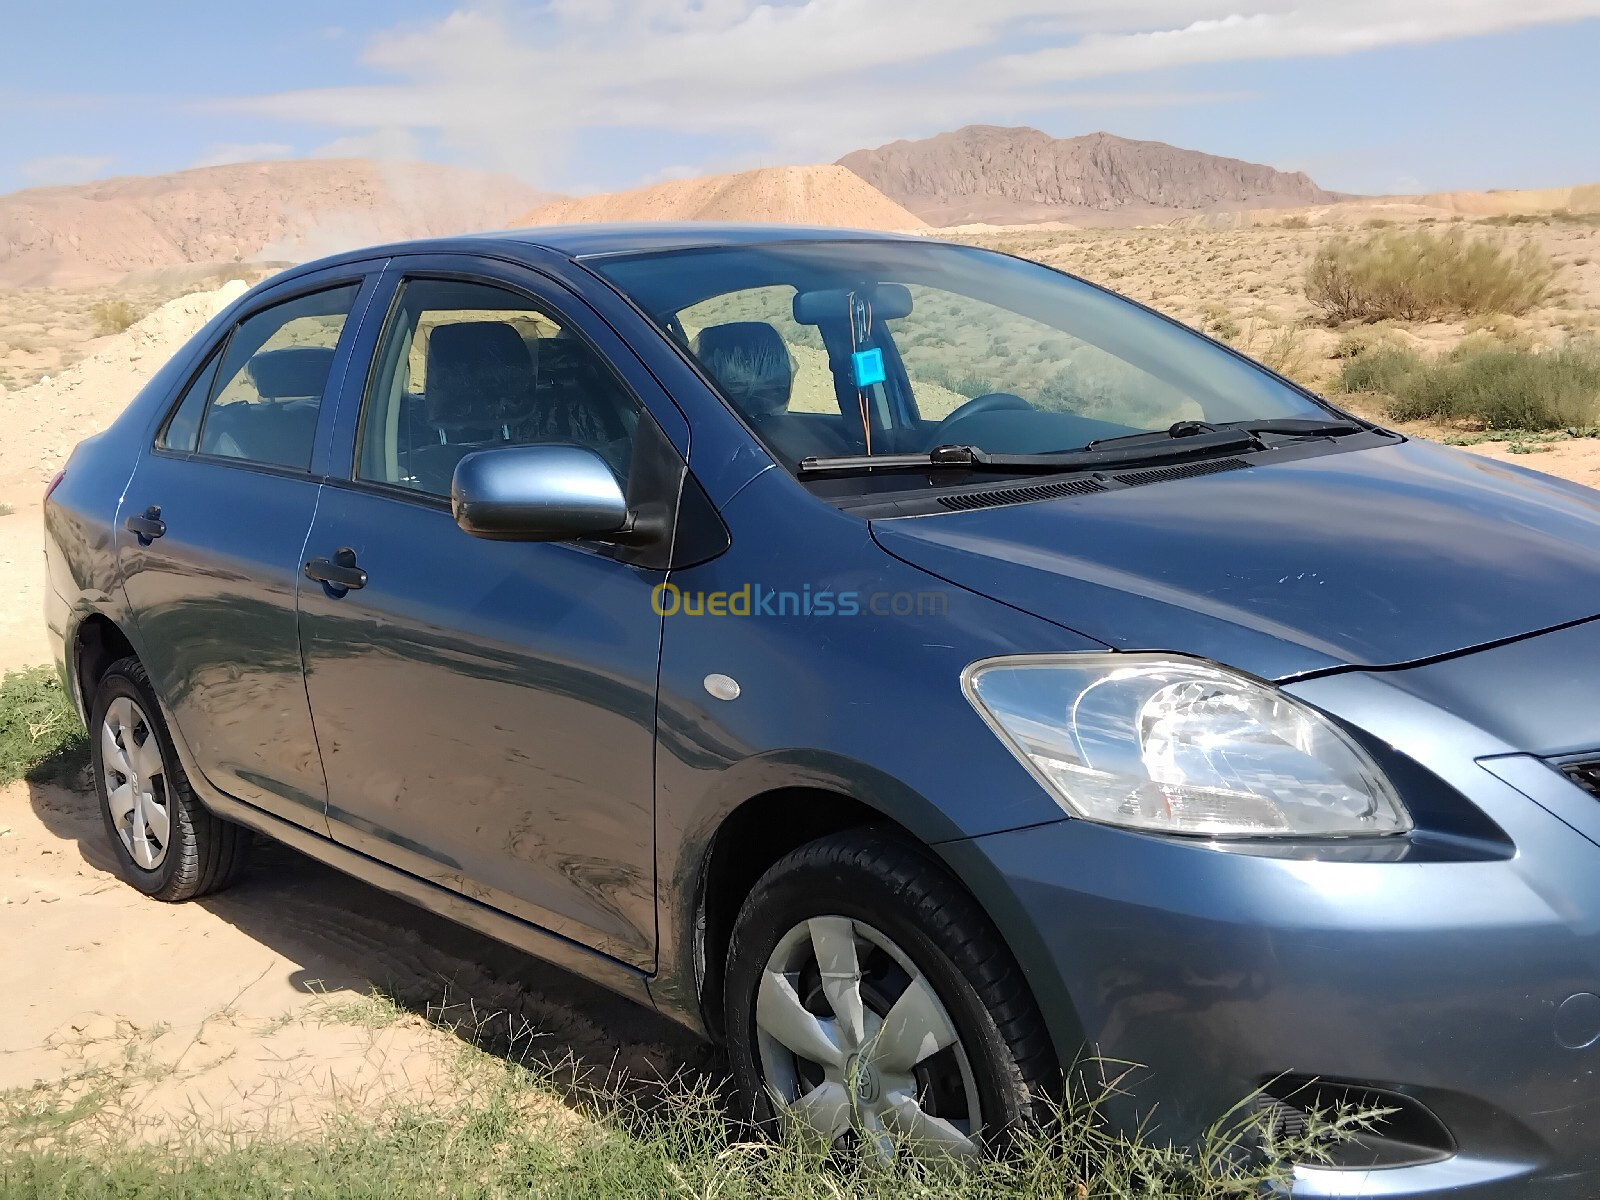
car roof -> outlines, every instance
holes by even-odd
[[[923,240],[917,235],[821,226],[681,221],[675,222],[595,223],[528,227],[375,245],[334,255],[292,267],[279,278],[309,273],[349,263],[403,254],[502,253],[522,246],[554,252],[575,259],[615,254],[784,242],[909,241]]]

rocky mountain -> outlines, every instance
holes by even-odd
[[[297,261],[374,242],[500,227],[549,195],[508,177],[433,164],[350,159],[277,161],[208,167],[159,176],[119,178],[79,185],[28,189],[0,197],[0,287],[63,286],[109,282],[130,272],[188,264],[242,261]]]
[[[838,162],[934,226],[976,222],[1009,223],[1060,220],[1083,223],[1153,219],[1187,212],[1316,204],[1339,199],[1302,174],[1184,149],[1159,142],[1130,140],[1102,132],[1060,140],[1033,128],[973,125],[918,141],[900,140],[878,148],[853,151]]]
[[[840,165],[763,167],[743,172],[666,182],[643,188],[552,201],[522,215],[515,223],[531,225],[604,221],[676,220],[710,220],[804,224],[904,231],[922,227],[925,222]]]

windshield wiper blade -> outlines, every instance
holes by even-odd
[[[1164,430],[1136,433],[1091,441],[1083,449],[1094,450],[1115,446],[1154,444],[1177,440],[1200,440],[1200,444],[1208,444],[1207,436],[1222,434],[1246,435],[1253,440],[1262,434],[1305,437],[1334,436],[1365,432],[1367,427],[1350,420],[1307,418],[1260,418],[1213,424],[1196,420],[1179,421]],[[1254,448],[1264,448],[1263,444],[1256,442]]]
[[[1369,431],[1370,427],[1353,420],[1334,418],[1271,418],[1223,423],[1218,428],[1240,429],[1253,434],[1276,434],[1292,436],[1338,436]]]
[[[971,445],[944,445],[927,452],[804,458],[798,465],[801,476],[866,474],[876,472],[954,470],[1023,473],[1052,473],[1076,470],[1109,469],[1222,455],[1257,448],[1258,444],[1249,432],[1218,429],[1173,440],[1161,434],[1135,444],[1113,445],[1094,443],[1084,449],[1040,454],[991,453]]]

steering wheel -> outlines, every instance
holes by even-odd
[[[1016,410],[1033,410],[1034,406],[1023,398],[1012,393],[990,392],[973,398],[960,405],[943,419],[934,431],[934,445],[942,444],[941,440],[947,428],[964,418],[986,412]]]

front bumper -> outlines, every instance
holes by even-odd
[[[1491,839],[1420,830],[1408,839],[1269,847],[1229,847],[1128,832],[1075,819],[944,848],[1008,933],[1064,1053],[1081,1044],[1108,1062],[1134,1064],[1115,1112],[1165,1140],[1189,1141],[1246,1096],[1285,1074],[1385,1088],[1417,1100],[1449,1129],[1454,1151],[1438,1162],[1363,1170],[1301,1170],[1296,1196],[1593,1197],[1600,1194],[1600,898],[1600,845],[1565,820],[1600,804],[1556,771],[1377,676],[1350,675],[1303,684],[1290,690],[1412,754],[1413,761],[1468,799],[1505,837]]]

